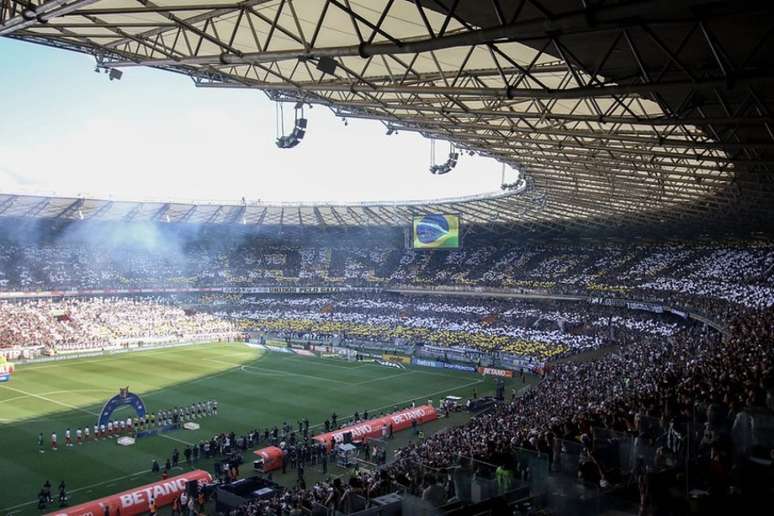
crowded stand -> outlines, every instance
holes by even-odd
[[[569,362],[557,365],[531,390],[461,425],[424,439],[417,439],[401,449],[382,468],[352,473],[348,481],[328,478],[307,487],[304,482],[277,495],[248,503],[229,514],[244,515],[323,513],[327,510],[347,513],[370,505],[373,498],[395,492],[414,496],[425,510],[450,503],[471,502],[471,485],[491,480],[493,493],[501,495],[517,487],[547,483],[554,492],[573,491],[578,498],[567,514],[578,514],[584,498],[597,500],[616,491],[635,490],[640,514],[682,514],[689,511],[689,503],[699,504],[705,514],[726,514],[735,508],[747,514],[765,514],[765,501],[770,495],[772,444],[753,428],[763,414],[774,411],[774,351],[770,345],[774,334],[771,311],[735,320],[728,340],[708,328],[695,326],[665,339],[655,336],[638,339],[623,349],[592,362]],[[686,487],[696,498],[687,500],[676,487]],[[690,478],[684,478],[685,467],[691,470]]]
[[[373,468],[288,489],[230,512],[237,516],[316,513],[320,508],[347,513],[381,495],[398,492],[437,507],[452,502],[470,503],[470,479],[495,477],[494,497],[518,486],[555,493],[570,486],[598,496],[615,491],[636,491],[640,514],[686,513],[688,491],[722,514],[732,507],[753,508],[770,490],[773,441],[764,432],[772,416],[774,393],[774,244],[767,241],[712,241],[639,243],[505,243],[486,241],[466,249],[428,253],[399,248],[267,243],[251,239],[215,244],[202,235],[171,252],[169,248],[145,252],[52,240],[30,244],[8,242],[0,248],[0,292],[10,299],[0,302],[0,347],[51,354],[110,349],[148,343],[235,339],[254,333],[273,337],[346,346],[350,342],[390,343],[407,347],[473,350],[476,354],[513,355],[540,362],[535,384],[523,393],[517,392],[466,422],[429,437],[417,437]],[[244,451],[261,441],[259,431],[238,437],[225,430],[210,442],[193,447],[221,455],[229,445]],[[276,286],[346,286],[367,288],[348,292],[240,293],[237,287]],[[168,289],[166,294],[78,295],[20,296],[37,290]],[[494,298],[505,289],[545,299]],[[300,463],[320,464],[325,453],[319,447]],[[451,286],[477,296],[455,296],[432,290]],[[546,299],[551,294],[581,295],[577,300]],[[228,287],[217,293],[188,291],[201,287]],[[709,317],[702,323],[687,315],[689,308]],[[592,350],[588,358],[559,360]],[[672,313],[650,302],[678,307]]]
[[[84,243],[68,239],[26,243],[0,238],[0,292],[53,290],[156,288],[239,287],[280,285],[419,286],[455,285],[530,290],[649,299],[691,306],[724,318],[738,310],[763,309],[774,306],[774,243],[767,241],[727,241],[659,242],[638,244],[579,242],[571,243],[524,242],[517,244],[483,240],[463,249],[431,253],[371,244],[365,249],[342,242],[326,244],[300,242],[296,245],[243,237],[225,243],[206,233],[172,247],[137,248],[127,244],[119,247],[98,242]]]
[[[670,336],[679,330],[683,323],[677,318],[659,318],[631,313],[624,316],[614,315],[617,311],[603,306],[588,306],[582,311],[573,303],[482,300],[470,299],[458,300],[382,294],[369,296],[265,297],[245,300],[229,312],[221,312],[221,316],[241,320],[245,329],[301,338],[346,338],[388,342],[397,340],[415,344],[429,344],[452,347],[473,348],[480,351],[507,353],[545,360],[563,355],[596,349],[605,341],[622,338],[622,333]]]
[[[0,301],[0,347],[17,349],[34,348],[45,354],[58,354],[76,351],[113,349],[132,345],[156,343],[160,342],[229,339],[236,336],[235,325],[228,321],[206,313],[187,311],[163,298],[86,298],[61,300],[36,300],[20,302]]]

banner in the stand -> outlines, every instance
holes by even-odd
[[[636,302],[632,301],[626,303],[626,307],[630,309],[637,310],[647,311],[655,313],[663,313],[664,309],[663,305],[659,304],[642,302]]]
[[[385,428],[392,426],[392,431],[397,432],[410,428],[415,420],[418,425],[437,419],[438,415],[435,408],[431,405],[423,405],[396,412],[386,416],[365,421],[339,429],[333,432],[324,433],[313,437],[315,441],[325,444],[330,450],[336,444],[344,442],[344,434],[351,434],[352,442],[361,442],[370,438],[377,438],[381,437]]]
[[[666,311],[670,312],[671,313],[684,319],[688,319],[688,314],[685,312],[671,307],[667,308],[665,307]]]
[[[210,483],[213,479],[208,472],[201,470],[194,470],[180,475],[125,491],[71,507],[64,507],[45,516],[99,516],[105,514],[131,516],[149,512],[149,504],[152,499],[158,508],[170,505],[182,493],[186,490],[188,482]]]
[[[311,286],[307,287],[285,286],[273,286],[271,287],[201,287],[179,288],[146,288],[124,289],[98,289],[64,290],[18,291],[0,292],[0,299],[15,299],[38,298],[91,296],[112,295],[127,295],[173,293],[216,293],[239,294],[326,294],[355,291],[376,293],[383,289],[372,287],[359,288],[340,286]]]

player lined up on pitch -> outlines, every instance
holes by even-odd
[[[82,428],[76,428],[74,432],[68,427],[64,433],[65,447],[72,447],[76,445],[81,445],[85,442],[127,436],[137,437],[140,432],[162,428],[179,428],[183,423],[208,416],[218,416],[218,401],[214,399],[193,403],[189,406],[164,409],[138,417],[129,417],[125,419],[110,420],[105,424],[96,424],[91,428],[87,425]],[[59,449],[57,432],[52,432],[50,436],[50,447],[53,452]],[[37,438],[39,453],[45,453],[45,445],[42,431]]]

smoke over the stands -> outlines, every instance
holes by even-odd
[[[214,262],[208,265],[199,260],[208,256],[214,259],[217,255],[254,254],[256,247],[279,248],[330,247],[363,248],[382,247],[399,249],[403,247],[404,240],[401,228],[341,228],[318,226],[215,224],[73,220],[33,218],[0,218],[0,249],[6,243],[6,252],[12,252],[20,263],[24,261],[23,251],[10,247],[43,249],[49,246],[68,247],[82,251],[88,262],[81,264],[99,275],[101,269],[122,271],[130,275],[140,262],[153,263],[155,267],[165,267],[176,274],[192,276],[197,270],[211,272],[218,269]]]

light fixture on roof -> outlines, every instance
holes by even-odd
[[[109,71],[109,79],[110,81],[117,80],[121,80],[123,73],[123,72],[114,68],[110,68]]]
[[[389,125],[388,124],[386,135],[388,136],[399,133],[398,132],[398,130],[396,127]]]
[[[448,173],[456,167],[460,155],[457,151],[453,143],[450,143],[450,148],[448,158],[445,162],[439,164],[435,164],[435,143],[434,139],[431,143],[431,161],[430,172],[434,175],[443,175]]]
[[[316,69],[324,74],[334,75],[337,67],[337,62],[333,58],[326,56],[321,56],[318,60],[316,65]]]
[[[295,114],[293,131],[288,135],[283,134],[276,139],[276,146],[284,149],[296,147],[301,141],[304,138],[307,126],[307,120],[304,116],[304,107],[302,102],[297,102],[294,109]],[[281,103],[279,111],[280,112],[279,119],[282,120],[280,125],[284,133],[284,121],[281,114],[282,110]]]

